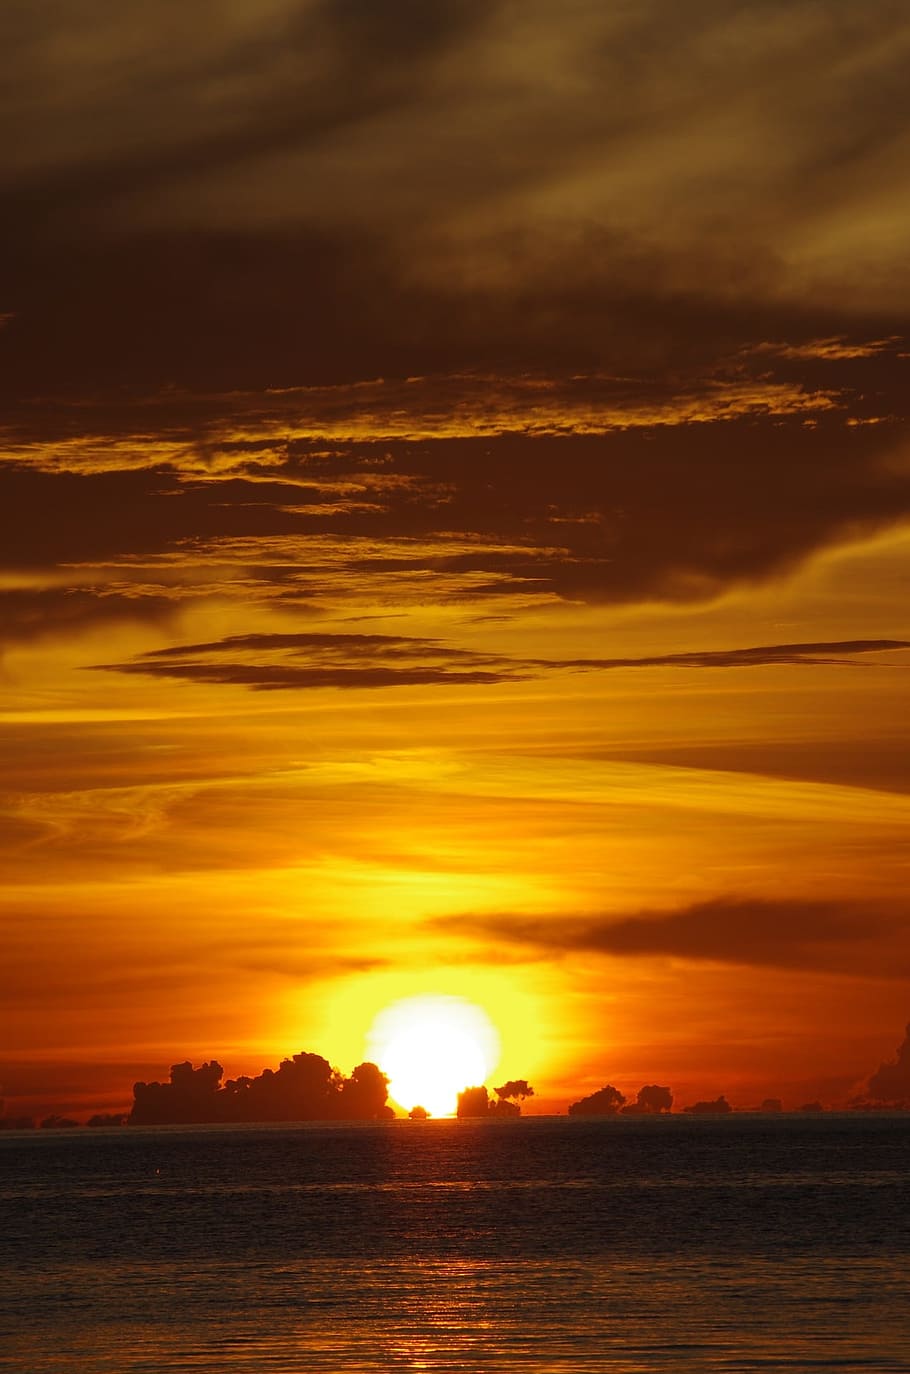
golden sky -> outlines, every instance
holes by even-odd
[[[2,118],[18,135],[0,173],[6,206],[0,262],[0,931],[0,1092],[8,1111],[128,1106],[133,1079],[163,1077],[174,1060],[218,1058],[233,1076],[311,1049],[347,1071],[366,1056],[372,1018],[400,996],[463,996],[487,1010],[502,1037],[499,1077],[529,1078],[536,1110],[555,1110],[605,1084],[669,1083],[680,1105],[701,1096],[845,1103],[894,1050],[910,1012],[908,687],[910,532],[907,12],[889,0],[694,0],[388,0],[166,0],[147,8],[84,0],[54,10],[9,0]]]

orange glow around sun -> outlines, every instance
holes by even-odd
[[[404,998],[383,1009],[376,1017],[367,1037],[372,1057],[390,1080],[389,1096],[407,1111],[420,1104],[433,1116],[451,1116],[456,1110],[458,1093],[467,1086],[481,1085],[500,1060],[500,1035],[482,1008],[460,997],[429,995]]]

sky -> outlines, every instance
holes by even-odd
[[[679,1105],[721,1092],[741,1108],[763,1100],[848,1102],[894,1054],[910,1014],[908,676],[910,268],[910,12],[895,0],[330,0],[162,0],[150,7],[95,0],[6,0],[0,25],[6,68],[0,118],[16,134],[0,169],[0,934],[0,1092],[8,1111],[122,1109],[135,1079],[164,1078],[171,1062],[217,1058],[234,1077],[306,1048],[348,1071],[365,1056],[372,1019],[398,997],[462,996],[488,1012],[502,1039],[500,1074],[535,1084],[530,1110],[557,1111],[603,1085],[669,1084]]]

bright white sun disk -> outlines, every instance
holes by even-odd
[[[389,1096],[407,1110],[420,1104],[433,1116],[449,1116],[456,1110],[457,1094],[467,1086],[481,1085],[499,1062],[500,1053],[499,1036],[483,1009],[459,997],[430,995],[407,998],[390,1005],[377,1015],[368,1036],[370,1056],[390,1079]]]

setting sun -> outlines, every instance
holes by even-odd
[[[476,1005],[456,996],[429,995],[406,998],[392,1004],[378,1014],[367,1037],[373,1059],[390,1079],[389,1091],[391,1098],[406,1110],[421,1105],[433,1116],[451,1115],[456,1109],[458,1092],[467,1086],[482,1084],[500,1061],[499,1035],[484,1011]]]

